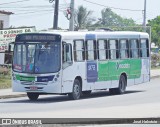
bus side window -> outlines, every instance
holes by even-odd
[[[119,55],[118,50],[119,52],[118,47],[118,41],[116,40],[109,40],[109,58],[112,59],[118,59],[119,57]]]
[[[97,54],[96,45],[96,41],[94,40],[87,40],[86,43],[86,60],[96,60],[97,58]]]
[[[72,62],[72,55],[71,44],[63,43],[63,63],[68,63]]]
[[[99,60],[103,60],[108,59],[108,53],[107,44],[107,40],[98,40],[98,56]]]
[[[146,39],[141,39],[140,44],[140,57],[149,57],[149,41]]]
[[[125,40],[120,40],[120,58],[123,59],[129,58],[129,54],[128,49],[129,48],[128,45],[128,41],[124,39]]]
[[[85,60],[85,52],[84,48],[85,50],[84,45],[84,40],[75,40],[74,43],[74,60],[77,61],[81,61]]]
[[[139,49],[138,40],[136,39],[131,39],[130,42],[130,58],[139,58]]]

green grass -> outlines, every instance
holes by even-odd
[[[12,88],[11,87],[11,75],[10,74],[6,75],[0,74],[0,89]]]

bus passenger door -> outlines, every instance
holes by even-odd
[[[72,88],[74,79],[73,80],[74,74],[73,72],[72,74],[72,63],[73,65],[72,56],[72,49],[71,44],[70,44],[63,42],[62,57],[62,93],[72,92]]]

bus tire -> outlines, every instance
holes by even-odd
[[[38,93],[29,93],[28,91],[27,95],[30,100],[34,101],[38,99],[39,95]]]
[[[109,93],[113,95],[116,94],[124,94],[126,89],[127,83],[124,75],[121,75],[119,80],[119,84],[118,88],[113,88],[109,89]]]
[[[69,93],[68,96],[70,99],[75,100],[80,99],[80,98],[82,94],[82,90],[80,82],[77,78],[76,80],[75,78],[73,86],[72,93]]]
[[[127,83],[124,75],[121,75],[119,81],[119,87],[114,90],[116,90],[116,94],[124,94],[125,92]]]

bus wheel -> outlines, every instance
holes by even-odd
[[[82,95],[90,95],[92,91],[91,90],[89,91],[82,91]]]
[[[121,75],[120,78],[119,83],[119,87],[114,90],[116,90],[116,94],[121,94],[125,93],[126,87],[126,83],[127,85],[125,77],[123,76],[125,75]]]
[[[119,87],[117,88],[113,88],[109,89],[110,94],[113,94],[111,95],[116,94],[124,94],[125,92],[127,83],[125,78],[124,75],[121,75],[119,81]]]
[[[73,88],[72,93],[69,93],[68,96],[69,98],[75,100],[80,99],[82,92],[81,85],[78,79],[75,79],[73,86]]]
[[[38,99],[39,95],[38,93],[27,93],[28,98],[31,100],[33,100],[33,101]]]

